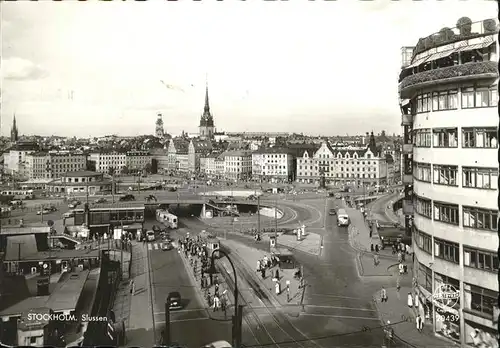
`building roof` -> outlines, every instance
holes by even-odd
[[[273,147],[271,148],[261,148],[254,152],[254,153],[259,154],[292,154],[294,151],[292,149],[281,147]]]
[[[187,154],[189,149],[189,142],[185,139],[174,139],[173,141],[175,149],[177,154]]]
[[[90,171],[82,170],[80,171],[74,171],[66,172],[66,173],[61,176],[63,177],[91,177],[100,176],[104,175],[101,173]]]
[[[226,157],[240,157],[251,156],[252,151],[242,150],[233,150],[229,151],[225,151],[221,156]]]
[[[47,233],[47,234],[51,232],[51,227],[47,226],[40,226],[18,227],[9,227],[3,226],[2,229],[1,234],[4,235],[24,235],[28,234]]]
[[[7,244],[4,259],[6,261],[22,260],[31,255],[38,253],[38,249],[35,234],[24,234],[22,235],[13,235],[7,236]]]
[[[192,141],[195,151],[196,152],[204,152],[211,151],[213,147],[212,143],[210,140],[194,139]]]
[[[60,281],[50,296],[41,296],[29,297],[1,311],[0,316],[19,316],[33,308],[49,308],[56,312],[74,310],[80,297],[84,285],[87,280],[89,274],[89,270],[84,270],[61,275],[66,278],[64,281]]]
[[[17,151],[39,151],[40,148],[38,144],[34,142],[18,142],[16,143],[10,147],[10,150]]]

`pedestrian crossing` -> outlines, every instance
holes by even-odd
[[[165,242],[156,242],[152,243],[147,243],[147,247],[149,251],[156,250],[162,250],[162,246],[167,243]],[[175,241],[171,243],[171,244],[173,248],[177,248],[177,244]]]

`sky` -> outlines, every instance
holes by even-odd
[[[195,133],[203,110],[206,79],[208,80],[211,110],[218,131],[259,131],[296,132],[314,135],[363,134],[367,131],[401,133],[397,88],[402,46],[415,46],[419,38],[438,31],[443,27],[454,27],[459,17],[466,16],[475,21],[498,16],[497,3],[489,0],[356,1],[352,0],[267,2],[259,1],[222,1],[204,0],[200,2],[184,1],[113,2],[39,1],[0,2],[1,26],[1,134],[8,136],[15,113],[20,134],[56,135],[86,137],[110,134],[125,135],[153,134],[157,114],[162,112],[166,133],[177,135],[183,131]]]

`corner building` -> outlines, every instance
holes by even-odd
[[[466,24],[454,29],[446,28],[419,41],[416,47],[402,48],[403,60],[399,83],[400,103],[404,133],[403,158],[403,181],[405,185],[403,207],[406,218],[407,232],[412,233],[414,249],[414,289],[419,301],[418,310],[428,326],[432,326],[435,333],[466,347],[471,346],[498,347],[497,327],[499,286],[497,277],[499,265],[497,253],[498,243],[498,158],[498,93],[498,23],[494,18]],[[459,295],[456,301],[444,301],[435,296],[442,284],[453,286]]]

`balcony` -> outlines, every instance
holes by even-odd
[[[403,214],[406,215],[413,215],[414,213],[414,211],[413,202],[409,200],[403,200]]]
[[[412,154],[413,152],[413,144],[403,144],[402,151],[403,149],[403,154]]]
[[[414,116],[411,114],[403,114],[402,117],[402,126],[409,126],[413,125]]]
[[[417,88],[418,89],[425,88],[433,85],[440,84],[456,83],[465,80],[469,80],[472,78],[476,80],[481,79],[494,79],[498,77],[498,62],[487,61],[485,62],[472,62],[461,65],[457,65],[438,69],[425,71],[411,75],[403,79],[399,86],[401,97],[410,98]]]
[[[409,174],[404,174],[402,179],[403,183],[403,184],[407,185],[405,184],[413,184],[413,175]]]

